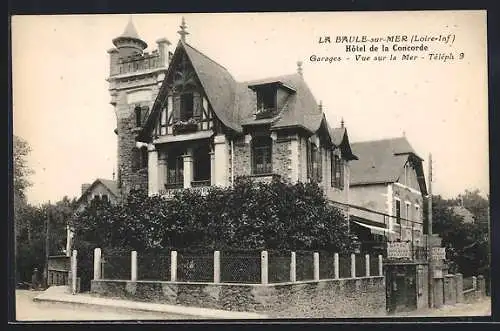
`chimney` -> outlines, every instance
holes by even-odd
[[[160,63],[162,67],[167,67],[169,62],[169,46],[171,45],[170,41],[165,38],[161,38],[156,41],[158,49],[160,59]]]
[[[81,189],[81,194],[83,195],[87,189],[92,185],[88,183],[84,183],[86,184],[82,184]]]
[[[301,61],[297,61],[297,73],[302,76],[303,76],[303,72],[302,67],[303,62]]]

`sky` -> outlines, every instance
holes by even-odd
[[[32,149],[27,162],[36,172],[29,178],[33,184],[27,192],[28,202],[35,204],[60,200],[63,196],[78,197],[83,183],[90,183],[96,178],[112,178],[117,156],[116,119],[108,91],[109,59],[107,50],[113,47],[111,40],[121,34],[131,17],[141,38],[149,44],[147,51],[155,49],[157,39],[165,37],[171,42],[171,52],[179,40],[178,29],[183,16],[188,26],[187,42],[225,67],[239,82],[296,72],[298,61],[302,61],[303,75],[317,101],[321,101],[331,127],[337,127],[343,118],[351,142],[406,136],[415,150],[424,160],[424,167],[427,177],[429,153],[433,160],[433,193],[452,198],[466,189],[479,189],[484,194],[489,193],[489,179],[486,20],[486,11],[424,11],[419,12],[372,12],[196,14],[150,14],[13,16],[12,24],[13,132],[27,141]],[[398,35],[420,38],[414,42],[390,42],[386,40],[352,44],[366,47],[366,51],[346,52],[346,44],[335,42],[338,36],[384,37]],[[428,46],[428,51],[413,50],[406,52],[392,50],[395,46]],[[454,54],[454,60],[429,60],[429,53]],[[311,61],[312,54],[317,57],[341,58],[341,61]],[[373,56],[397,56],[396,60],[373,61]],[[441,41],[419,41],[423,36],[441,36]],[[402,60],[402,54],[419,55],[418,60]],[[356,60],[356,55],[371,56],[369,61]],[[380,51],[382,43],[390,48],[387,52]],[[370,45],[378,46],[378,51],[369,52]],[[328,35],[332,43],[321,43]]]

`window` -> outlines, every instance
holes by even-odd
[[[272,139],[269,137],[254,137],[252,140],[252,174],[268,174],[272,173]]]
[[[396,222],[397,224],[401,224],[401,202],[400,200],[396,200]]]
[[[342,160],[340,156],[335,154],[332,151],[331,164],[331,186],[336,188],[343,189],[344,185],[344,171],[343,167],[344,165]]]
[[[311,181],[321,182],[322,178],[322,166],[321,164],[322,160],[321,154],[317,146],[313,142],[309,142],[306,149],[307,155],[307,178]]]
[[[144,168],[147,168],[148,162],[148,151],[146,146],[140,148],[134,147],[132,151],[132,161],[131,159],[132,165],[132,171],[137,171]]]
[[[274,111],[276,108],[276,89],[267,88],[266,89],[262,89],[257,92],[257,103],[258,113],[265,113]]]
[[[420,209],[418,205],[415,205],[415,219],[416,221],[420,221]]]
[[[182,154],[180,150],[173,150],[168,152],[167,159],[167,189],[169,185],[171,188],[178,187],[183,187],[183,158]]]
[[[209,182],[204,184],[209,184],[210,179],[211,175],[211,166],[210,149],[208,144],[200,147],[194,150],[193,160],[193,164],[194,168],[193,178],[195,182],[207,181]]]
[[[193,117],[194,104],[193,99],[193,94],[191,93],[185,93],[181,96],[181,100],[180,108],[181,112],[180,116],[180,120],[185,121]]]
[[[136,127],[140,127],[141,125],[141,108],[140,106],[136,106],[134,112],[135,110],[135,115]]]
[[[104,194],[103,194],[101,198],[102,201],[105,202],[109,202],[108,197],[108,195]]]

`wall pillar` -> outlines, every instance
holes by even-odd
[[[71,258],[71,277],[72,293],[73,295],[77,293],[77,250],[73,250]]]
[[[318,252],[314,252],[313,257],[314,269],[314,280],[319,281],[320,277],[319,272],[320,268],[319,261],[319,254]]]
[[[171,251],[171,271],[170,269],[171,277],[171,281],[173,282],[177,281],[177,251]]]
[[[365,275],[366,277],[370,277],[370,256],[369,254],[365,254]]]
[[[461,273],[457,273],[456,275],[455,273],[456,294],[456,301],[457,303],[461,303],[464,302],[463,287],[463,276]]]
[[[159,180],[158,176],[159,172],[158,153],[153,144],[149,144],[148,147],[148,193],[150,196],[153,195],[158,194],[159,190]]]
[[[214,283],[220,283],[220,251],[214,251]]]
[[[339,279],[340,274],[339,269],[339,255],[338,253],[334,253],[334,277],[335,279]]]
[[[94,280],[98,280],[101,279],[101,249],[99,248],[95,248],[94,251]]]
[[[378,268],[379,276],[383,276],[383,257],[382,255],[378,255]]]
[[[167,165],[168,167],[167,158],[167,153],[162,151],[158,151],[158,175],[157,173],[158,179],[158,192],[164,191],[165,189],[165,185],[167,181]]]
[[[229,155],[228,144],[224,135],[218,135],[214,137],[214,144],[215,164],[214,168],[215,172],[215,185],[220,186],[227,186],[228,176],[228,167],[229,167],[228,163]]]
[[[184,161],[183,168],[183,178],[184,182],[183,187],[185,188],[189,188],[191,187],[191,183],[193,179],[193,163],[192,150],[188,149],[186,154],[183,157],[183,163]]]
[[[132,251],[131,254],[131,281],[137,281],[137,251]]]
[[[262,251],[261,254],[261,284],[268,284],[268,252],[266,251]]]
[[[356,258],[355,254],[351,254],[351,278],[356,278],[356,262],[355,258]]]
[[[296,282],[296,254],[295,252],[291,252],[290,270],[290,281],[292,282]]]
[[[215,170],[216,168],[215,155],[215,151],[214,153],[213,151],[209,153],[210,157],[210,164],[211,170],[210,181],[211,179],[210,185],[213,186],[216,184],[216,180],[215,176],[216,174]]]
[[[486,284],[485,279],[483,275],[479,275],[477,278],[477,288],[478,294],[480,298],[485,296],[486,294]]]

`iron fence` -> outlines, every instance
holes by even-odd
[[[102,268],[101,274],[102,279],[127,280],[131,278],[131,252],[123,250],[112,250],[108,251],[104,250],[102,254],[101,262]]]
[[[350,278],[351,276],[351,259],[350,255],[345,255],[347,256],[339,256],[339,277],[342,278]]]
[[[178,252],[177,259],[177,277],[178,281],[191,282],[212,282],[214,278],[214,261],[213,254],[198,254]]]
[[[465,277],[467,278],[463,278],[463,288],[464,292],[466,290],[473,289],[473,277]]]
[[[379,264],[378,255],[370,255],[370,263],[369,268],[371,277],[372,276],[379,276]]]
[[[296,281],[314,280],[314,257],[312,251],[296,251]]]
[[[363,255],[355,255],[355,265],[356,277],[364,277],[366,274],[366,265],[365,256]]]
[[[261,261],[260,252],[255,252],[221,252],[220,262],[221,282],[236,283],[261,283]]]
[[[319,252],[319,275],[320,279],[334,279],[335,277],[335,253],[322,251],[323,252]]]
[[[137,257],[137,276],[139,280],[155,280],[166,281],[170,280],[170,251],[166,250],[150,250],[148,251],[138,252]]]
[[[290,281],[291,251],[268,251],[268,281],[271,283],[275,283],[286,282]]]

